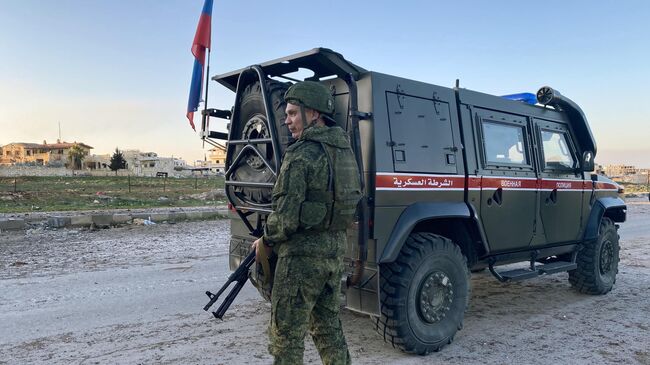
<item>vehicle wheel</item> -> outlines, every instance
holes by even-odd
[[[459,248],[449,239],[431,233],[414,233],[409,236],[395,262],[381,266],[381,316],[374,318],[377,330],[386,341],[406,352],[423,355],[435,351],[452,342],[456,332],[461,329],[464,313],[468,305],[470,293],[469,274],[466,260]]]
[[[242,93],[239,112],[236,120],[231,122],[231,139],[253,140],[271,137],[269,121],[265,111],[264,101],[259,80],[247,86]],[[261,152],[262,158],[250,149],[246,150],[230,176],[230,180],[257,183],[269,183],[274,182],[275,176],[266,165],[264,160],[274,167],[274,152],[271,144],[259,144],[254,146]],[[286,83],[270,80],[265,83],[269,96],[279,144],[277,153],[281,156],[288,145],[290,135],[288,130],[284,124],[286,104],[283,97],[288,87]],[[249,187],[232,188],[237,198],[249,205],[268,205],[271,201],[271,189]],[[232,158],[234,159],[245,146],[238,144]]]
[[[611,290],[616,280],[616,274],[618,273],[619,253],[620,248],[619,243],[619,237],[616,227],[610,218],[603,217],[600,224],[599,230],[599,234],[596,240],[585,243],[577,255],[576,261],[577,265],[577,269],[569,271],[569,282],[575,289],[582,293],[595,295],[600,294],[605,294]]]

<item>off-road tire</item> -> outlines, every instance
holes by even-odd
[[[389,343],[405,352],[423,355],[435,351],[452,342],[457,331],[461,329],[464,314],[469,302],[470,292],[470,276],[465,257],[452,241],[444,237],[429,233],[413,233],[408,238],[395,262],[381,265],[380,269],[381,297],[381,316],[373,318],[378,332]],[[433,291],[435,297],[443,298],[443,305],[433,304],[434,300],[425,301],[432,297],[431,289],[426,289],[427,284],[431,287],[442,289]],[[435,317],[432,321],[431,313],[435,313]]]
[[[242,92],[239,112],[236,120],[231,122],[231,139],[251,140],[271,137],[270,127],[266,114],[260,81],[248,85]],[[289,142],[290,134],[287,128],[284,124],[286,103],[284,101],[284,94],[288,88],[288,84],[272,80],[266,80],[266,87],[271,106],[279,143],[278,152],[281,157]],[[274,182],[275,176],[270,170],[266,169],[260,158],[253,153],[248,151],[246,156],[240,161],[230,178],[236,181],[267,183]],[[237,197],[247,204],[254,205],[271,204],[271,193],[269,189],[250,187],[237,187],[233,189]],[[271,145],[261,144],[257,146],[262,152],[269,163],[274,167],[274,155]],[[240,145],[236,149],[234,156],[244,147]],[[254,120],[266,120],[255,124]]]
[[[281,147],[281,153],[285,149],[291,136],[287,128],[284,124],[285,118],[285,111],[286,103],[284,100],[284,95],[289,86],[289,84],[273,80],[266,80],[266,87],[272,110],[275,121],[275,127],[278,133],[278,137]],[[256,81],[246,87],[242,93],[239,112],[240,116],[239,120],[247,120],[256,114],[265,114],[265,109],[260,82]],[[236,136],[239,136],[241,129]]]
[[[601,295],[610,291],[615,283],[618,271],[619,255],[619,236],[617,232],[617,228],[610,218],[603,217],[600,222],[598,238],[589,242],[585,242],[577,255],[576,261],[577,265],[577,269],[569,271],[569,282],[576,290],[582,293],[594,295]]]

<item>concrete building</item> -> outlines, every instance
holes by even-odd
[[[632,165],[621,165],[608,165],[604,167],[605,174],[613,180],[620,183],[626,183],[646,185],[650,185],[650,169],[638,169]]]
[[[208,151],[209,153],[205,158],[205,160],[196,160],[193,165],[190,169],[195,175],[202,175],[206,176],[216,174],[225,174],[226,147],[221,144],[217,144],[216,146]]]
[[[71,143],[58,141],[54,144],[48,144],[45,140],[43,144],[27,143],[11,143],[0,147],[0,166],[23,165],[29,166],[68,167],[68,151],[75,145],[79,145],[87,154],[82,163],[83,169],[97,172],[102,171],[110,172],[110,161],[113,154],[90,155],[91,146],[75,142]],[[160,157],[156,152],[144,152],[134,149],[121,151],[126,161],[126,169],[132,174],[138,176],[155,176],[159,173],[164,173],[168,176],[190,176],[191,172],[190,168],[183,159],[172,157]],[[218,151],[211,152],[210,156],[214,158],[216,166],[223,170],[225,155],[225,148],[222,148],[223,154]]]
[[[49,144],[44,140],[43,144],[27,143],[11,143],[0,147],[0,165],[32,164],[41,166],[45,165],[64,166],[68,165],[68,153],[71,148],[76,145],[80,146],[85,152],[87,156],[93,147],[80,142],[75,142],[71,143],[58,141],[53,144]]]
[[[186,163],[183,159],[172,157],[159,157],[157,153],[153,152],[142,152],[138,150],[123,150],[122,152],[126,162],[126,168],[135,175],[140,176],[155,176],[159,173],[165,173],[169,176],[185,176],[191,174],[187,169],[188,167]]]
[[[169,176],[175,175],[178,176],[190,175],[186,170],[186,162],[180,159],[171,157],[160,157],[156,156],[154,157],[144,157],[136,161],[134,166],[129,169],[139,176],[155,176],[159,173],[165,173]]]
[[[86,169],[95,170],[103,170],[110,171],[110,161],[112,156],[111,154],[97,155],[92,155],[88,156],[84,159],[83,164]]]
[[[634,165],[628,165],[617,164],[613,165],[609,165],[605,166],[605,174],[610,177],[619,177],[627,175],[631,175],[636,174],[636,169]]]
[[[613,178],[615,181],[628,183],[644,185],[650,185],[650,180],[649,169],[637,169],[635,174],[628,174]]]
[[[153,159],[157,158],[157,153],[153,152],[142,152],[136,149],[132,149],[128,150],[123,150],[122,152],[126,162],[126,168],[130,170],[135,172],[137,168],[141,168],[143,163],[142,160],[146,160]],[[148,164],[144,167],[150,167]]]
[[[225,172],[226,146],[218,143],[217,142],[216,146],[208,151],[209,153],[207,157],[208,161],[210,164],[209,166],[212,171],[219,173]]]

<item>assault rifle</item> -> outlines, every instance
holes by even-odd
[[[206,295],[211,299],[203,308],[206,312],[217,301],[219,297],[228,287],[233,282],[237,282],[228,294],[217,310],[212,312],[215,318],[221,319],[240,291],[248,279],[248,274],[250,266],[255,262],[255,251],[252,251],[242,262],[238,268],[230,275],[227,281],[219,290],[215,295],[209,291],[206,291]]]

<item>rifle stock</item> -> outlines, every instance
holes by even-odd
[[[211,306],[215,304],[221,294],[229,287],[232,282],[236,282],[236,283],[217,310],[212,312],[215,318],[221,319],[240,291],[248,279],[248,270],[255,260],[255,251],[252,251],[242,262],[238,268],[230,275],[227,281],[219,290],[215,295],[209,291],[206,291],[206,294],[211,300],[204,306],[203,310],[208,311]]]

